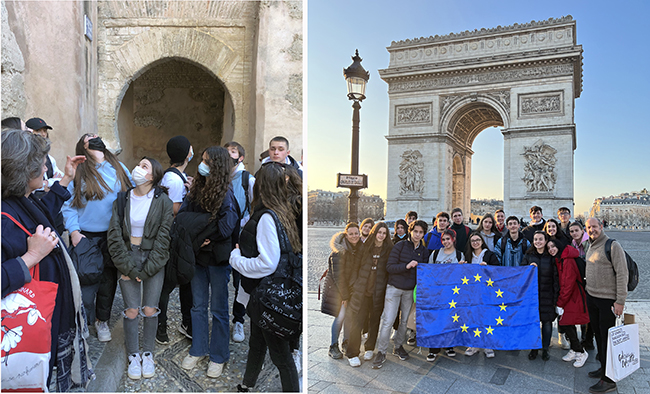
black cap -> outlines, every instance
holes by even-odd
[[[25,123],[27,127],[33,130],[38,130],[44,128],[46,128],[52,130],[52,127],[46,124],[46,122],[40,118],[32,118],[25,122]]]
[[[168,141],[167,146],[167,152],[170,159],[173,163],[180,163],[184,162],[188,155],[190,148],[190,141],[184,136],[180,135],[172,138]]]

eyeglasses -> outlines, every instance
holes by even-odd
[[[480,243],[481,241],[481,239],[475,239],[471,240],[471,243]]]

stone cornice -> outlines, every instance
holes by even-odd
[[[391,45],[388,49],[393,49],[425,44],[462,40],[469,38],[474,38],[503,33],[519,32],[533,28],[548,27],[555,27],[564,24],[575,24],[571,15],[567,15],[559,18],[550,18],[546,20],[538,21],[532,21],[528,23],[520,24],[516,23],[505,27],[499,26],[492,28],[487,28],[476,29],[472,31],[466,31],[458,33],[451,33],[446,35],[440,36],[439,35],[409,39],[398,41],[392,41]]]

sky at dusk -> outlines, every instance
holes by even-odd
[[[595,198],[650,188],[650,132],[647,120],[650,86],[650,33],[647,22],[650,11],[650,1],[549,1],[537,2],[511,1],[366,1],[310,0],[308,4],[307,67],[307,146],[305,160],[308,165],[308,189],[336,190],[336,173],[350,173],[352,102],[348,100],[343,70],[352,63],[351,57],[357,48],[370,77],[360,115],[360,172],[369,175],[369,188],[363,192],[386,197],[388,119],[389,101],[387,84],[379,77],[378,70],[389,67],[389,55],[386,48],[394,41],[530,22],[571,15],[577,23],[577,43],[583,47],[583,91],[575,103],[575,120],[577,135],[577,148],[574,152],[574,183],[575,213],[580,214],[589,210]],[[498,128],[490,128],[481,133],[472,145],[472,198],[503,198],[503,138]]]

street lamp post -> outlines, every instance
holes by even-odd
[[[361,64],[362,59],[359,57],[358,48],[352,58],[353,62],[348,68],[343,70],[347,84],[348,92],[348,98],[353,101],[352,134],[352,148],[351,171],[352,177],[359,175],[359,141],[360,103],[365,97],[365,91],[366,85],[369,79],[369,72],[366,71]],[[367,186],[367,178],[362,186],[347,186],[350,188],[348,212],[348,222],[358,222],[358,190]]]

